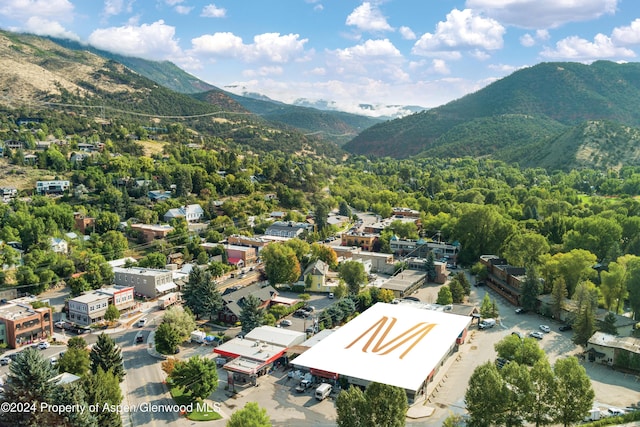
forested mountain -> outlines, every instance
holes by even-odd
[[[274,121],[298,129],[304,133],[316,135],[322,139],[342,145],[350,140],[363,130],[381,121],[379,119],[336,111],[329,111],[306,107],[286,104],[268,99],[257,99],[253,97],[236,95],[205,82],[179,68],[174,64],[168,61],[152,61],[139,58],[125,56],[101,50],[69,40],[49,38],[56,43],[73,50],[91,52],[124,65],[139,74],[167,88],[180,93],[193,95],[195,98],[214,105],[225,111],[250,112],[260,116],[268,121]]]
[[[585,122],[604,121],[610,123],[594,126],[599,130],[610,129],[613,123],[634,127],[640,126],[640,63],[617,64],[605,61],[599,61],[589,65],[574,63],[543,63],[516,72],[476,92],[437,108],[373,126],[345,145],[345,149],[354,153],[403,158],[413,155],[456,157],[466,155],[479,156],[488,155],[496,158],[523,161],[528,165],[537,166],[547,163],[539,156],[518,156],[517,153],[526,153],[535,148],[544,152],[563,153],[564,158],[553,162],[555,167],[569,167],[588,162],[582,157],[588,146],[598,145],[597,152],[607,152],[606,147],[614,144],[620,150],[627,150],[633,142],[607,132],[596,135],[591,132],[588,142],[582,129],[595,130]],[[615,166],[620,157],[610,159],[606,156],[593,163],[602,166]],[[555,150],[551,145],[562,141],[566,150]]]
[[[307,137],[287,124],[270,122],[250,112],[220,91],[209,91],[201,100],[189,95],[171,90],[145,77],[113,59],[106,58],[88,50],[76,50],[67,48],[49,39],[36,36],[0,31],[0,101],[9,108],[20,107],[33,111],[43,107],[100,117],[108,121],[124,117],[135,118],[143,125],[154,127],[176,121],[193,130],[194,137],[198,138],[198,132],[215,135],[221,140],[231,139],[252,149],[273,151],[318,153],[324,155],[337,156],[343,152],[332,142],[312,136]],[[138,60],[146,65],[149,61]]]

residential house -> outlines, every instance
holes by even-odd
[[[0,189],[0,193],[1,201],[4,203],[8,203],[12,200],[16,198],[18,193],[17,189],[13,187],[3,187],[1,188]]]
[[[218,314],[218,319],[229,324],[234,324],[239,321],[241,312],[247,297],[251,294],[260,300],[260,308],[268,308],[278,293],[274,288],[270,286],[262,287],[258,284],[253,284],[239,289],[226,292],[222,295],[223,307]]]
[[[284,219],[286,217],[287,213],[283,211],[274,211],[269,214],[269,218],[274,219],[279,221]]]
[[[327,286],[328,281],[329,267],[326,263],[321,260],[316,260],[307,266],[307,267],[303,273],[303,281],[309,291],[318,292],[333,292],[335,286]]]
[[[7,345],[10,348],[15,348],[35,342],[42,339],[47,339],[53,335],[53,328],[52,311],[50,307],[33,308],[29,303],[23,302],[14,302],[12,301],[4,305],[0,306],[0,343]]]
[[[190,223],[193,222],[198,222],[204,215],[204,211],[199,204],[191,204],[178,208],[170,209],[165,213],[164,217],[164,221],[169,223],[172,219],[179,218],[185,218],[186,221]]]
[[[4,142],[4,146],[5,150],[16,150],[23,149],[25,144],[21,141],[11,140],[5,140]]]
[[[177,286],[173,281],[172,271],[164,270],[135,267],[131,268],[117,267],[113,267],[115,285],[122,286],[133,286],[136,294],[153,299],[169,292],[177,290]]]
[[[50,239],[50,247],[53,252],[63,254],[67,254],[69,249],[68,247],[68,243],[65,239],[53,237],[51,238]]]
[[[130,229],[139,231],[142,235],[145,242],[151,242],[155,240],[162,239],[166,238],[168,234],[174,230],[173,226],[167,225],[162,225],[158,224],[154,225],[148,224],[130,224]]]
[[[155,202],[164,201],[172,198],[172,194],[170,191],[162,190],[152,190],[147,193],[147,195],[150,200]]]
[[[49,181],[36,181],[36,193],[40,195],[51,194],[61,194],[69,190],[70,186],[70,182],[67,180],[53,180]]]
[[[83,234],[87,234],[87,228],[90,231],[94,231],[95,227],[95,218],[85,216],[82,212],[74,212],[74,217],[75,227]]]
[[[276,221],[268,227],[265,231],[265,235],[288,238],[293,238],[301,236],[304,232],[313,232],[314,230],[313,225],[307,223],[288,221],[290,222]]]

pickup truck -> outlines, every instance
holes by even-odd
[[[300,384],[296,387],[296,391],[301,393],[312,387],[312,382],[309,380],[303,379],[305,380],[301,380]]]

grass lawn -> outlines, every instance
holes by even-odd
[[[189,420],[196,421],[204,421],[217,420],[223,417],[209,405],[199,400],[199,404],[194,404],[194,410],[186,415]],[[184,393],[183,387],[171,387],[170,392],[175,402],[180,405],[188,405],[191,401],[191,397],[188,393]]]

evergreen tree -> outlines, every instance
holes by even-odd
[[[488,293],[485,293],[485,294],[482,301],[480,310],[480,314],[482,318],[490,318],[492,317],[493,309],[490,297]]]
[[[75,407],[84,407],[85,411],[64,411],[54,415],[58,418],[55,423],[49,425],[76,427],[99,427],[97,416],[91,411],[89,411],[86,393],[80,382],[71,383],[59,385],[54,391],[53,401],[57,404],[62,405],[72,405]]]
[[[82,383],[86,396],[86,400],[89,405],[96,405],[97,410],[94,414],[98,421],[99,427],[122,427],[122,422],[121,414],[116,411],[105,408],[105,405],[119,405],[122,401],[122,393],[118,377],[110,371],[105,372],[101,367],[98,367],[95,373],[90,374],[83,378]]]
[[[464,289],[460,283],[456,280],[451,280],[448,286],[450,289],[452,297],[453,303],[457,303],[455,304],[462,303],[464,300]]]
[[[540,284],[535,267],[530,265],[526,270],[526,278],[523,284],[521,294],[521,299],[520,303],[523,308],[529,311],[534,311],[537,306],[537,298],[540,293]]]
[[[426,262],[425,267],[427,277],[428,281],[432,282],[435,281],[436,277],[435,261],[433,252],[429,251]]]
[[[242,332],[246,334],[255,328],[264,324],[264,310],[260,306],[260,301],[255,295],[248,295],[243,300],[240,317]]]
[[[223,304],[220,292],[218,291],[216,283],[209,271],[196,268],[194,268],[189,275],[188,281],[183,288],[183,298],[186,306],[190,308],[198,320],[202,316],[207,316],[211,319],[221,309]]]
[[[117,347],[114,340],[106,334],[102,333],[92,348],[90,354],[91,366],[91,370],[95,375],[99,368],[106,372],[111,370],[121,383],[125,374],[121,349]]]
[[[39,351],[30,347],[21,352],[14,362],[10,363],[9,370],[4,386],[4,394],[1,401],[8,402],[16,402],[33,405],[33,411],[12,411],[0,412],[0,425],[26,425],[30,426],[51,425],[51,414],[40,412],[40,403],[51,403],[55,385],[50,381],[57,373],[48,360],[44,359]]]
[[[613,335],[617,335],[618,331],[617,332],[616,321],[616,317],[614,313],[613,312],[609,312],[602,323],[601,326],[600,330],[605,333]]]
[[[451,291],[449,286],[442,286],[439,291],[437,296],[437,300],[436,303],[442,305],[448,305],[453,303],[453,299]]]
[[[557,277],[554,281],[552,291],[552,310],[554,318],[559,319],[561,311],[564,306],[564,301],[568,294],[564,278],[562,277]]]

